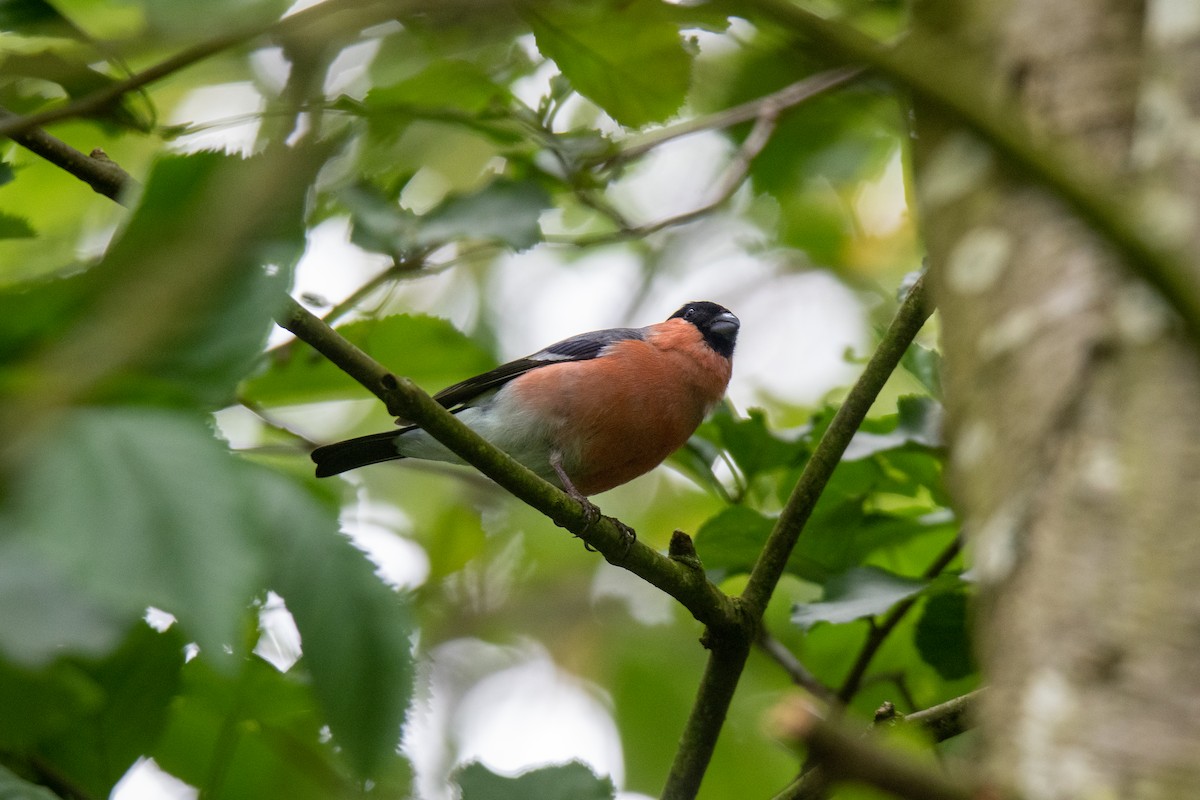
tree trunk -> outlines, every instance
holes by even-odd
[[[980,718],[987,777],[1027,798],[1193,798],[1200,786],[1200,359],[1158,297],[1124,272],[1098,236],[1073,218],[1059,202],[934,111],[917,108],[916,181],[944,337],[945,387],[953,488],[972,539],[981,592],[976,618],[980,653],[989,686]],[[1191,226],[1194,245],[1200,228],[1200,14],[1193,0],[1147,9],[1127,0],[928,0],[918,8],[917,36],[948,38],[974,61],[961,69],[988,76],[986,103],[1015,105],[1031,130],[1070,142],[1098,168],[1128,177],[1128,184],[1155,178],[1155,224]]]

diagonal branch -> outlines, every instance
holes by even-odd
[[[591,520],[579,503],[526,468],[509,455],[491,445],[406,378],[398,378],[338,334],[325,323],[291,299],[277,322],[313,347],[383,401],[390,413],[422,427],[441,443],[518,498],[600,551],[611,564],[627,569],[681,602],[698,620],[719,631],[739,626],[742,619],[734,602],[711,583],[686,543],[673,540],[670,558],[638,541],[630,539],[627,527],[610,517]]]
[[[752,631],[760,622],[768,601],[784,571],[788,559],[812,511],[845,450],[890,375],[933,309],[927,300],[923,275],[912,285],[877,348],[816,447],[763,550],[738,601],[745,618],[751,621],[751,629],[711,633],[708,643],[712,651],[662,796],[666,800],[692,799],[698,791],[712,754],[753,639]]]
[[[850,441],[864,420],[872,404],[911,343],[933,310],[925,289],[925,277],[923,274],[909,289],[893,320],[859,378],[837,412],[815,449],[753,569],[741,596],[754,618],[760,618],[775,587],[784,572],[788,560],[819,498]]]
[[[229,32],[196,44],[121,80],[115,81],[78,99],[23,116],[12,115],[0,120],[0,137],[15,138],[19,135],[58,121],[103,113],[126,94],[134,92],[221,52],[261,36],[270,34],[281,37],[303,33],[305,29],[338,15],[345,15],[350,23],[346,28],[361,28],[385,20],[398,6],[397,0],[376,0],[364,3],[354,3],[347,0],[327,0],[281,19]]]

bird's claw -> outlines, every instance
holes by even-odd
[[[620,521],[614,518],[613,521],[620,531],[625,542],[625,546],[621,555],[621,560],[624,560],[628,555],[637,539],[636,531],[631,527]]]
[[[588,530],[599,521],[602,515],[598,507],[583,495],[577,495],[575,498],[580,504],[583,515],[585,519],[585,524],[581,529],[581,533]],[[598,552],[585,539],[583,542],[586,551],[591,552]]]

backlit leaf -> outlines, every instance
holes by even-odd
[[[594,102],[621,124],[634,127],[665,120],[677,111],[685,98],[691,79],[691,57],[685,48],[678,29],[665,5],[658,0],[604,1],[587,3],[558,2],[525,5],[522,10],[533,31],[540,51],[555,62],[578,92]]]

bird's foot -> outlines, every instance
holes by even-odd
[[[585,496],[578,492],[573,486],[569,486],[567,490],[568,494],[580,504],[581,510],[585,519],[585,523],[580,532],[574,535],[581,538],[580,533],[587,531],[601,519],[602,515],[600,509]],[[585,539],[584,542],[585,550],[592,552],[597,552]]]
[[[612,520],[619,530],[624,541],[624,548],[621,555],[621,559],[623,562],[629,554],[634,544],[637,540],[637,535],[634,529],[616,518],[612,518]]]

